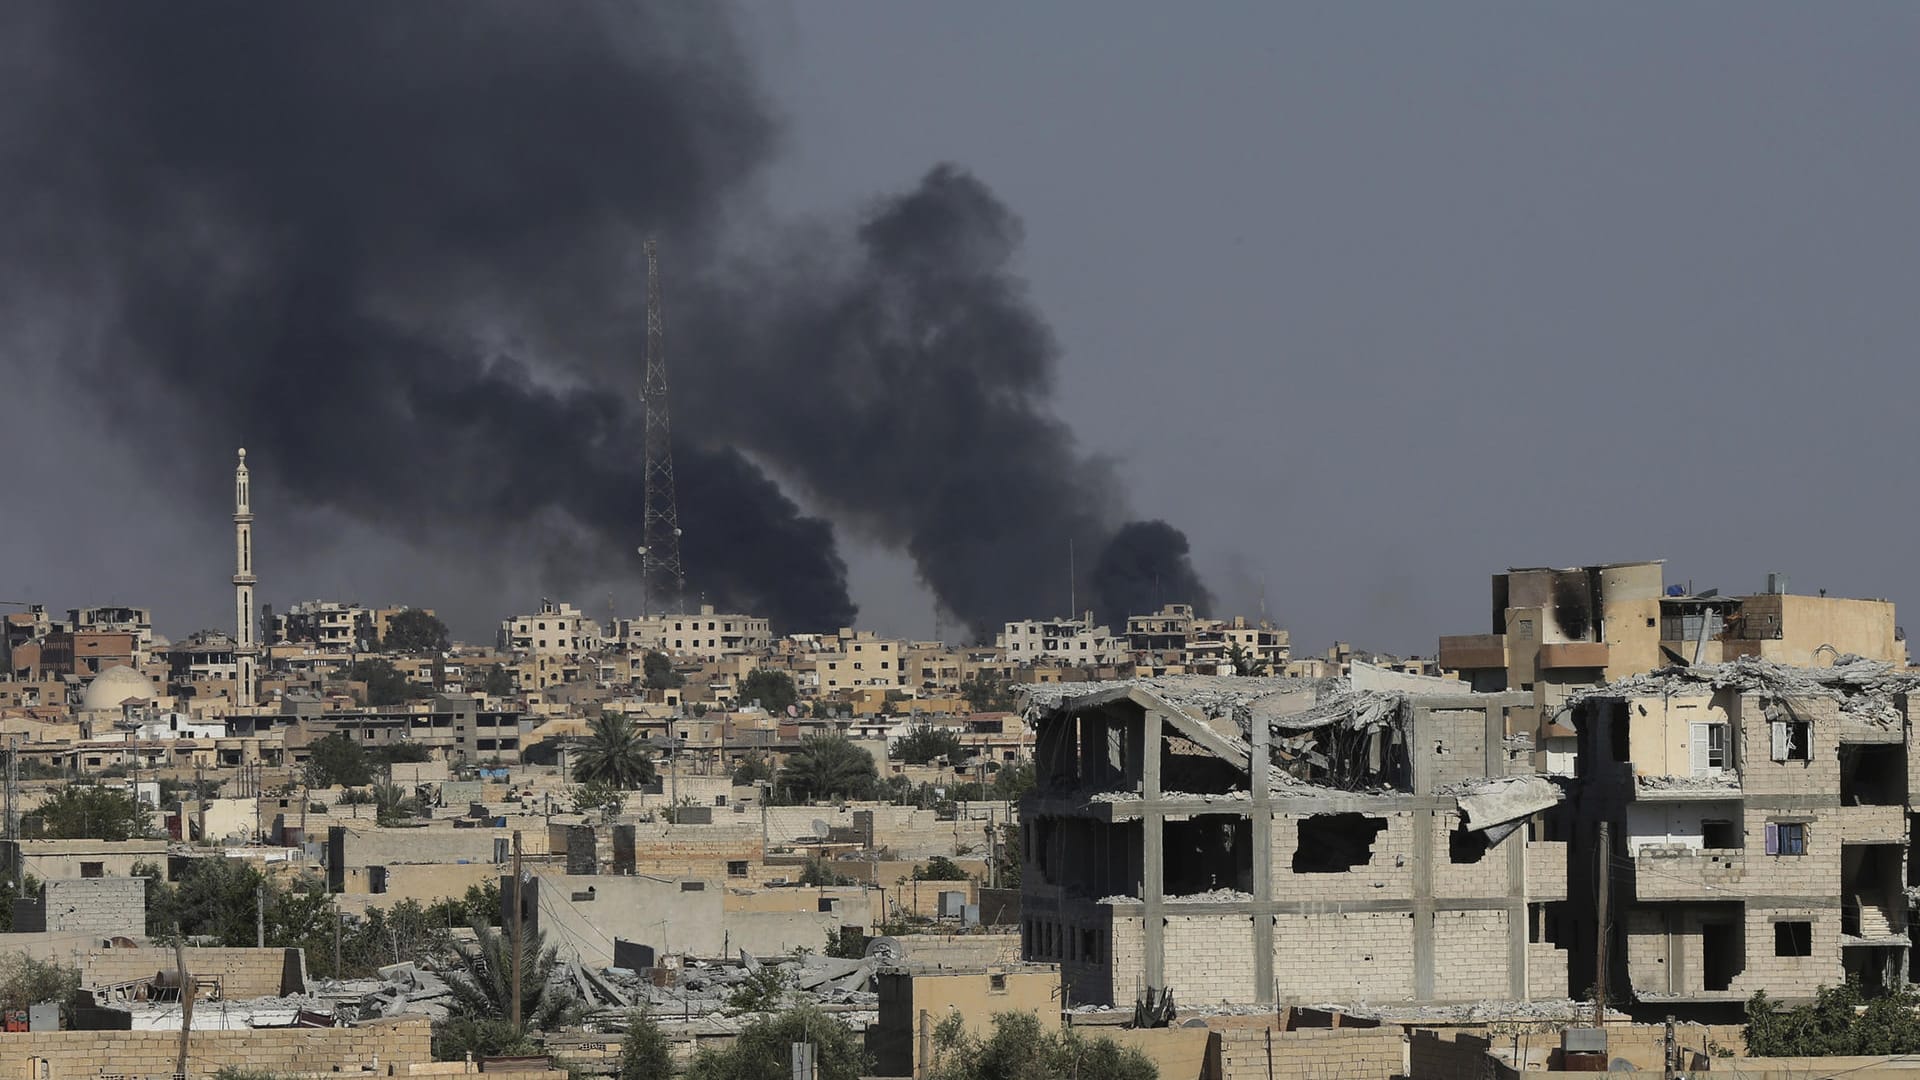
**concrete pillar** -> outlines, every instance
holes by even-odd
[[[1435,813],[1430,807],[1410,811],[1413,834],[1412,910],[1414,995],[1417,1001],[1430,1001],[1434,994],[1435,954],[1434,945],[1434,902],[1432,886],[1433,844]],[[1416,701],[1412,703],[1408,729],[1410,765],[1413,793],[1422,796],[1432,795],[1432,747],[1423,732],[1431,729],[1431,708]]]
[[[1274,1001],[1275,980],[1274,965],[1274,917],[1271,910],[1273,895],[1272,881],[1273,821],[1270,794],[1270,728],[1265,720],[1257,716],[1252,719],[1250,766],[1251,837],[1253,854],[1253,891],[1254,899],[1253,932],[1255,1000],[1258,1004]]]
[[[1164,988],[1164,862],[1163,809],[1161,803],[1161,748],[1164,719],[1159,711],[1146,709],[1142,729],[1142,766],[1143,788],[1142,815],[1143,839],[1143,946],[1146,987],[1154,989]]]

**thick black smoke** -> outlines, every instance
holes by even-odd
[[[776,128],[723,8],[697,4],[414,2],[350,7],[200,0],[190,4],[13,4],[0,16],[0,199],[9,209],[0,249],[8,289],[63,317],[60,362],[146,438],[163,426],[183,448],[155,466],[207,468],[244,443],[276,487],[311,505],[332,507],[473,564],[476,584],[507,531],[552,530],[556,584],[630,572],[640,519],[641,236],[659,234],[677,273],[669,284],[680,501],[691,586],[715,600],[768,612],[783,629],[833,628],[854,615],[830,526],[802,514],[773,479],[793,485],[833,518],[909,552],[941,603],[974,627],[1063,607],[1067,544],[1079,551],[1083,591],[1105,615],[1123,615],[1139,594],[1089,570],[1118,530],[1123,502],[1110,470],[1085,456],[1049,406],[1057,348],[1010,271],[1020,226],[979,182],[948,167],[874,210],[853,238],[763,254],[763,271],[696,267],[773,152]],[[1159,525],[1156,544],[1128,543],[1122,562],[1181,600],[1203,596],[1177,531]]]

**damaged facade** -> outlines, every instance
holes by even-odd
[[[1037,725],[1037,790],[1024,802],[1023,951],[1028,960],[1060,964],[1071,1003],[1131,1003],[1153,988],[1190,1002],[1265,1003],[1337,999],[1436,1003],[1501,998],[1566,997],[1567,954],[1539,936],[1550,907],[1565,901],[1565,845],[1536,835],[1534,820],[1561,800],[1559,788],[1532,773],[1530,742],[1512,726],[1532,695],[1470,693],[1456,682],[1358,668],[1353,680],[1182,677],[1028,688],[1030,716]]]
[[[1810,999],[1818,987],[1857,977],[1869,992],[1908,980],[1912,960],[1906,889],[1920,877],[1910,863],[1912,769],[1909,700],[1920,679],[1888,664],[1846,657],[1830,668],[1794,668],[1745,657],[1730,664],[1677,667],[1616,682],[1582,696],[1563,710],[1579,739],[1575,893],[1593,897],[1598,859],[1609,859],[1612,917],[1608,979],[1641,1003],[1705,1005],[1743,1002],[1759,990],[1786,1001]],[[1573,933],[1592,941],[1594,912],[1587,910]],[[1594,971],[1590,946],[1575,973],[1576,981]],[[1597,822],[1614,822],[1603,853]]]

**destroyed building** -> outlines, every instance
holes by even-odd
[[[1607,938],[1609,997],[1668,1006],[1731,1010],[1763,988],[1775,1000],[1809,1000],[1818,988],[1856,977],[1870,993],[1908,980],[1912,954],[1907,914],[1913,775],[1908,701],[1920,678],[1886,663],[1844,656],[1827,668],[1794,668],[1747,656],[1724,665],[1678,666],[1612,683],[1576,698],[1563,713],[1579,736],[1574,893],[1595,898],[1600,858],[1607,859],[1612,931]],[[1588,901],[1570,931],[1584,942],[1574,981],[1594,978],[1596,912]],[[1605,849],[1601,848],[1601,822],[1609,823]]]
[[[1357,666],[1353,680],[1302,680],[1195,676],[1026,687],[1029,715],[1037,727],[1036,790],[1023,804],[1023,953],[1027,960],[1060,964],[1070,1003],[1131,1004],[1150,990],[1171,991],[1188,1003],[1254,1003],[1338,1000],[1429,1003],[1566,997],[1568,989],[1564,946],[1542,939],[1548,911],[1565,900],[1566,847],[1535,824],[1562,799],[1559,788],[1532,773],[1530,741],[1513,727],[1533,696],[1521,693],[1476,694],[1460,683]]]

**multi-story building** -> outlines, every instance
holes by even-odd
[[[701,605],[697,613],[659,614],[619,620],[615,629],[615,642],[628,651],[657,651],[672,657],[686,657],[710,660],[739,655],[756,655],[767,651],[773,643],[769,620],[758,615],[717,613],[713,605]]]
[[[1907,652],[1890,601],[1787,595],[1785,578],[1770,574],[1767,592],[1743,597],[1723,596],[1714,590],[1692,595],[1683,586],[1664,586],[1662,562],[1652,561],[1559,569],[1516,569],[1492,578],[1492,625],[1490,634],[1441,637],[1439,664],[1479,689],[1514,689],[1531,692],[1543,708],[1558,705],[1579,689],[1676,664],[1719,663],[1747,655],[1793,666],[1822,666],[1845,654],[1904,665]]]
[[[150,609],[121,606],[98,606],[96,607],[68,610],[68,620],[73,630],[132,634],[142,655],[155,643]]]
[[[1818,988],[1856,977],[1870,992],[1907,982],[1912,954],[1907,903],[1915,774],[1909,706],[1920,679],[1881,662],[1822,669],[1790,668],[1745,656],[1728,665],[1679,668],[1602,687],[1567,707],[1567,720],[1578,732],[1577,797],[1572,807],[1576,897],[1594,897],[1597,859],[1610,862],[1609,996],[1669,1008],[1722,1006],[1730,1012],[1760,989],[1776,1000],[1808,1000]],[[1596,914],[1592,900],[1579,904],[1563,936],[1585,945],[1573,975],[1576,986],[1595,983]]]
[[[569,604],[543,599],[540,610],[534,614],[516,616],[503,621],[500,628],[498,646],[501,651],[565,656],[593,652],[603,646],[600,624]]]
[[[1118,663],[1127,654],[1126,641],[1114,636],[1109,627],[1095,624],[1093,614],[1089,611],[1079,618],[1032,619],[1006,623],[995,644],[1015,664],[1043,664],[1089,666],[1104,666]]]
[[[873,632],[842,628],[837,635],[837,651],[818,654],[814,662],[817,679],[817,691],[820,696],[832,696],[846,690],[869,687],[900,689],[908,686],[909,674],[906,667],[902,641],[877,637]]]
[[[375,626],[374,613],[361,605],[316,599],[295,604],[276,620],[272,632],[275,640],[292,643],[309,643],[326,651],[370,651],[378,646],[380,634]]]
[[[1567,952],[1532,934],[1547,905],[1565,901],[1565,846],[1534,835],[1529,819],[1559,802],[1559,791],[1508,746],[1509,711],[1531,703],[1523,693],[1473,694],[1456,682],[1356,669],[1355,683],[1339,687],[1282,678],[1166,678],[1144,682],[1028,687],[1030,708],[1037,709],[1036,791],[1022,802],[1024,958],[1061,965],[1074,1002],[1127,1003],[1149,990],[1171,990],[1186,1002],[1366,1001],[1422,1003],[1566,997]]]

